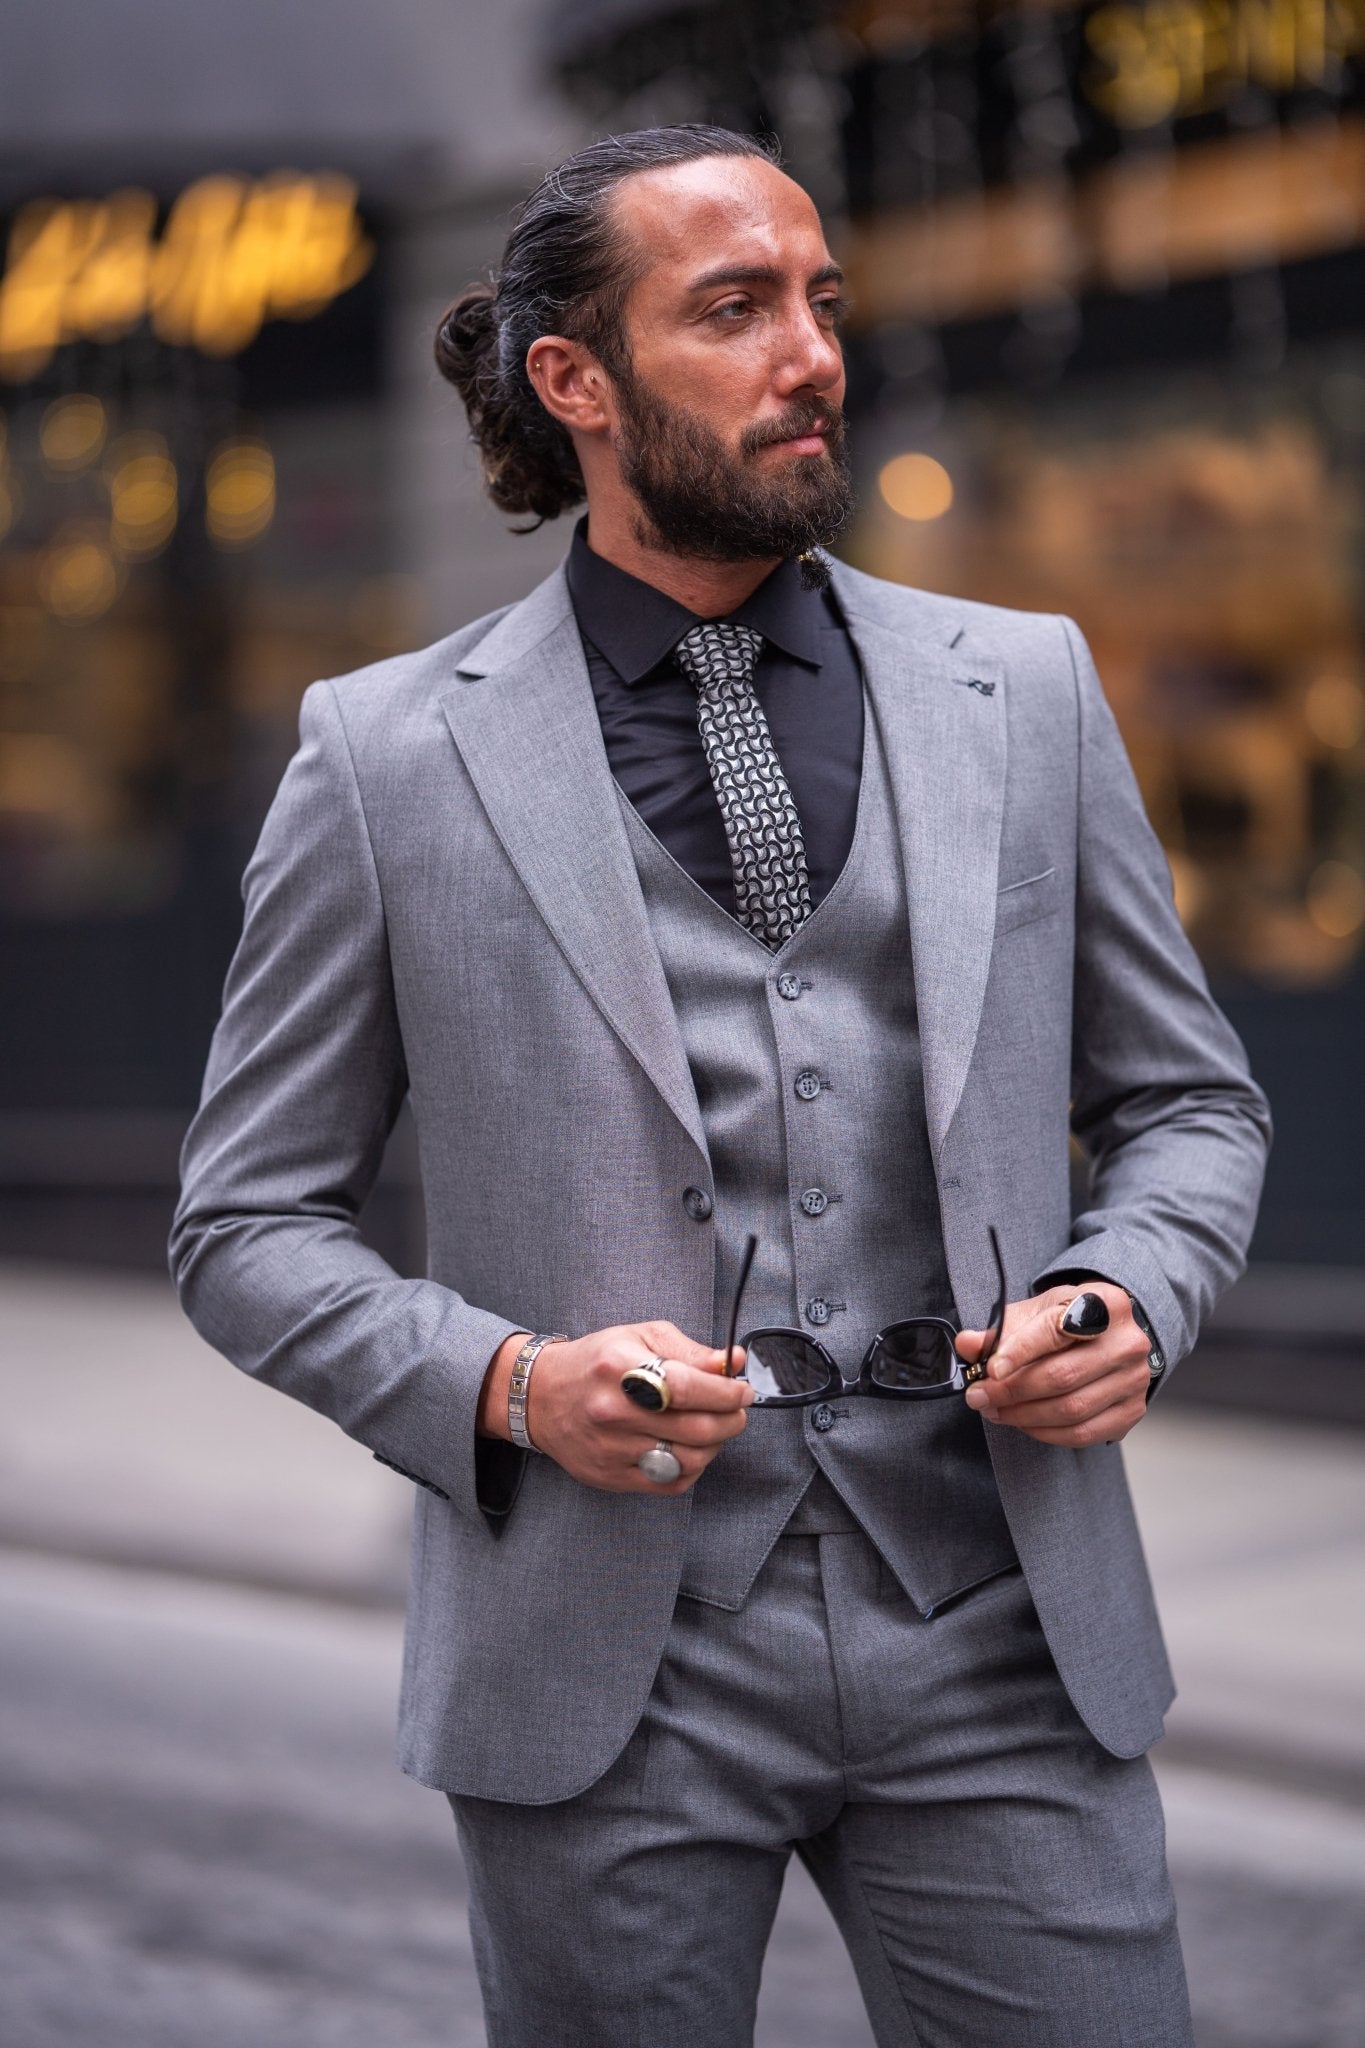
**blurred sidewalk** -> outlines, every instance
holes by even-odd
[[[237,1371],[202,1342],[180,1312],[168,1281],[143,1275],[0,1263],[0,1544],[301,1592],[365,1604],[402,1601],[412,1488],[319,1416]]]
[[[0,1278],[0,1545],[148,1567],[369,1605],[398,1603],[404,1587],[410,1488],[320,1418],[247,1379],[208,1350],[181,1317],[168,1285],[146,1277],[6,1266]],[[1212,1771],[1365,1809],[1365,1433],[1162,1405],[1130,1440],[1127,1456],[1181,1693],[1161,1756],[1167,1768]]]

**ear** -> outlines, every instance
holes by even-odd
[[[582,344],[559,336],[541,336],[530,346],[525,365],[531,384],[549,414],[570,430],[583,433],[604,433],[611,428],[614,418],[609,379],[595,356]]]

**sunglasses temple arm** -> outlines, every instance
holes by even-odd
[[[747,1239],[734,1292],[728,1330],[723,1372],[727,1376],[734,1376],[733,1359],[742,1298],[758,1245],[757,1236],[751,1233]]]
[[[1008,1287],[1004,1264],[997,1234],[994,1226],[988,1226],[988,1233],[997,1274],[998,1290],[979,1362],[984,1367],[997,1348],[1003,1329],[1003,1320],[1008,1301]]]

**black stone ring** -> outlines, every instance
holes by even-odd
[[[1068,1338],[1088,1340],[1099,1336],[1108,1329],[1110,1320],[1108,1308],[1102,1298],[1092,1292],[1083,1292],[1073,1299],[1060,1318],[1060,1333]]]
[[[664,1360],[659,1356],[646,1357],[638,1366],[626,1370],[621,1377],[622,1392],[634,1403],[649,1412],[660,1412],[669,1408],[671,1396]]]

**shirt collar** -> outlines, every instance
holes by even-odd
[[[580,630],[612,665],[625,683],[636,684],[666,659],[684,633],[697,622],[697,615],[652,585],[627,573],[590,549],[585,517],[576,524],[566,567],[567,582]],[[730,617],[731,622],[748,625],[783,652],[818,669],[823,660],[822,632],[831,621],[824,595],[803,585],[797,561],[782,562]]]

